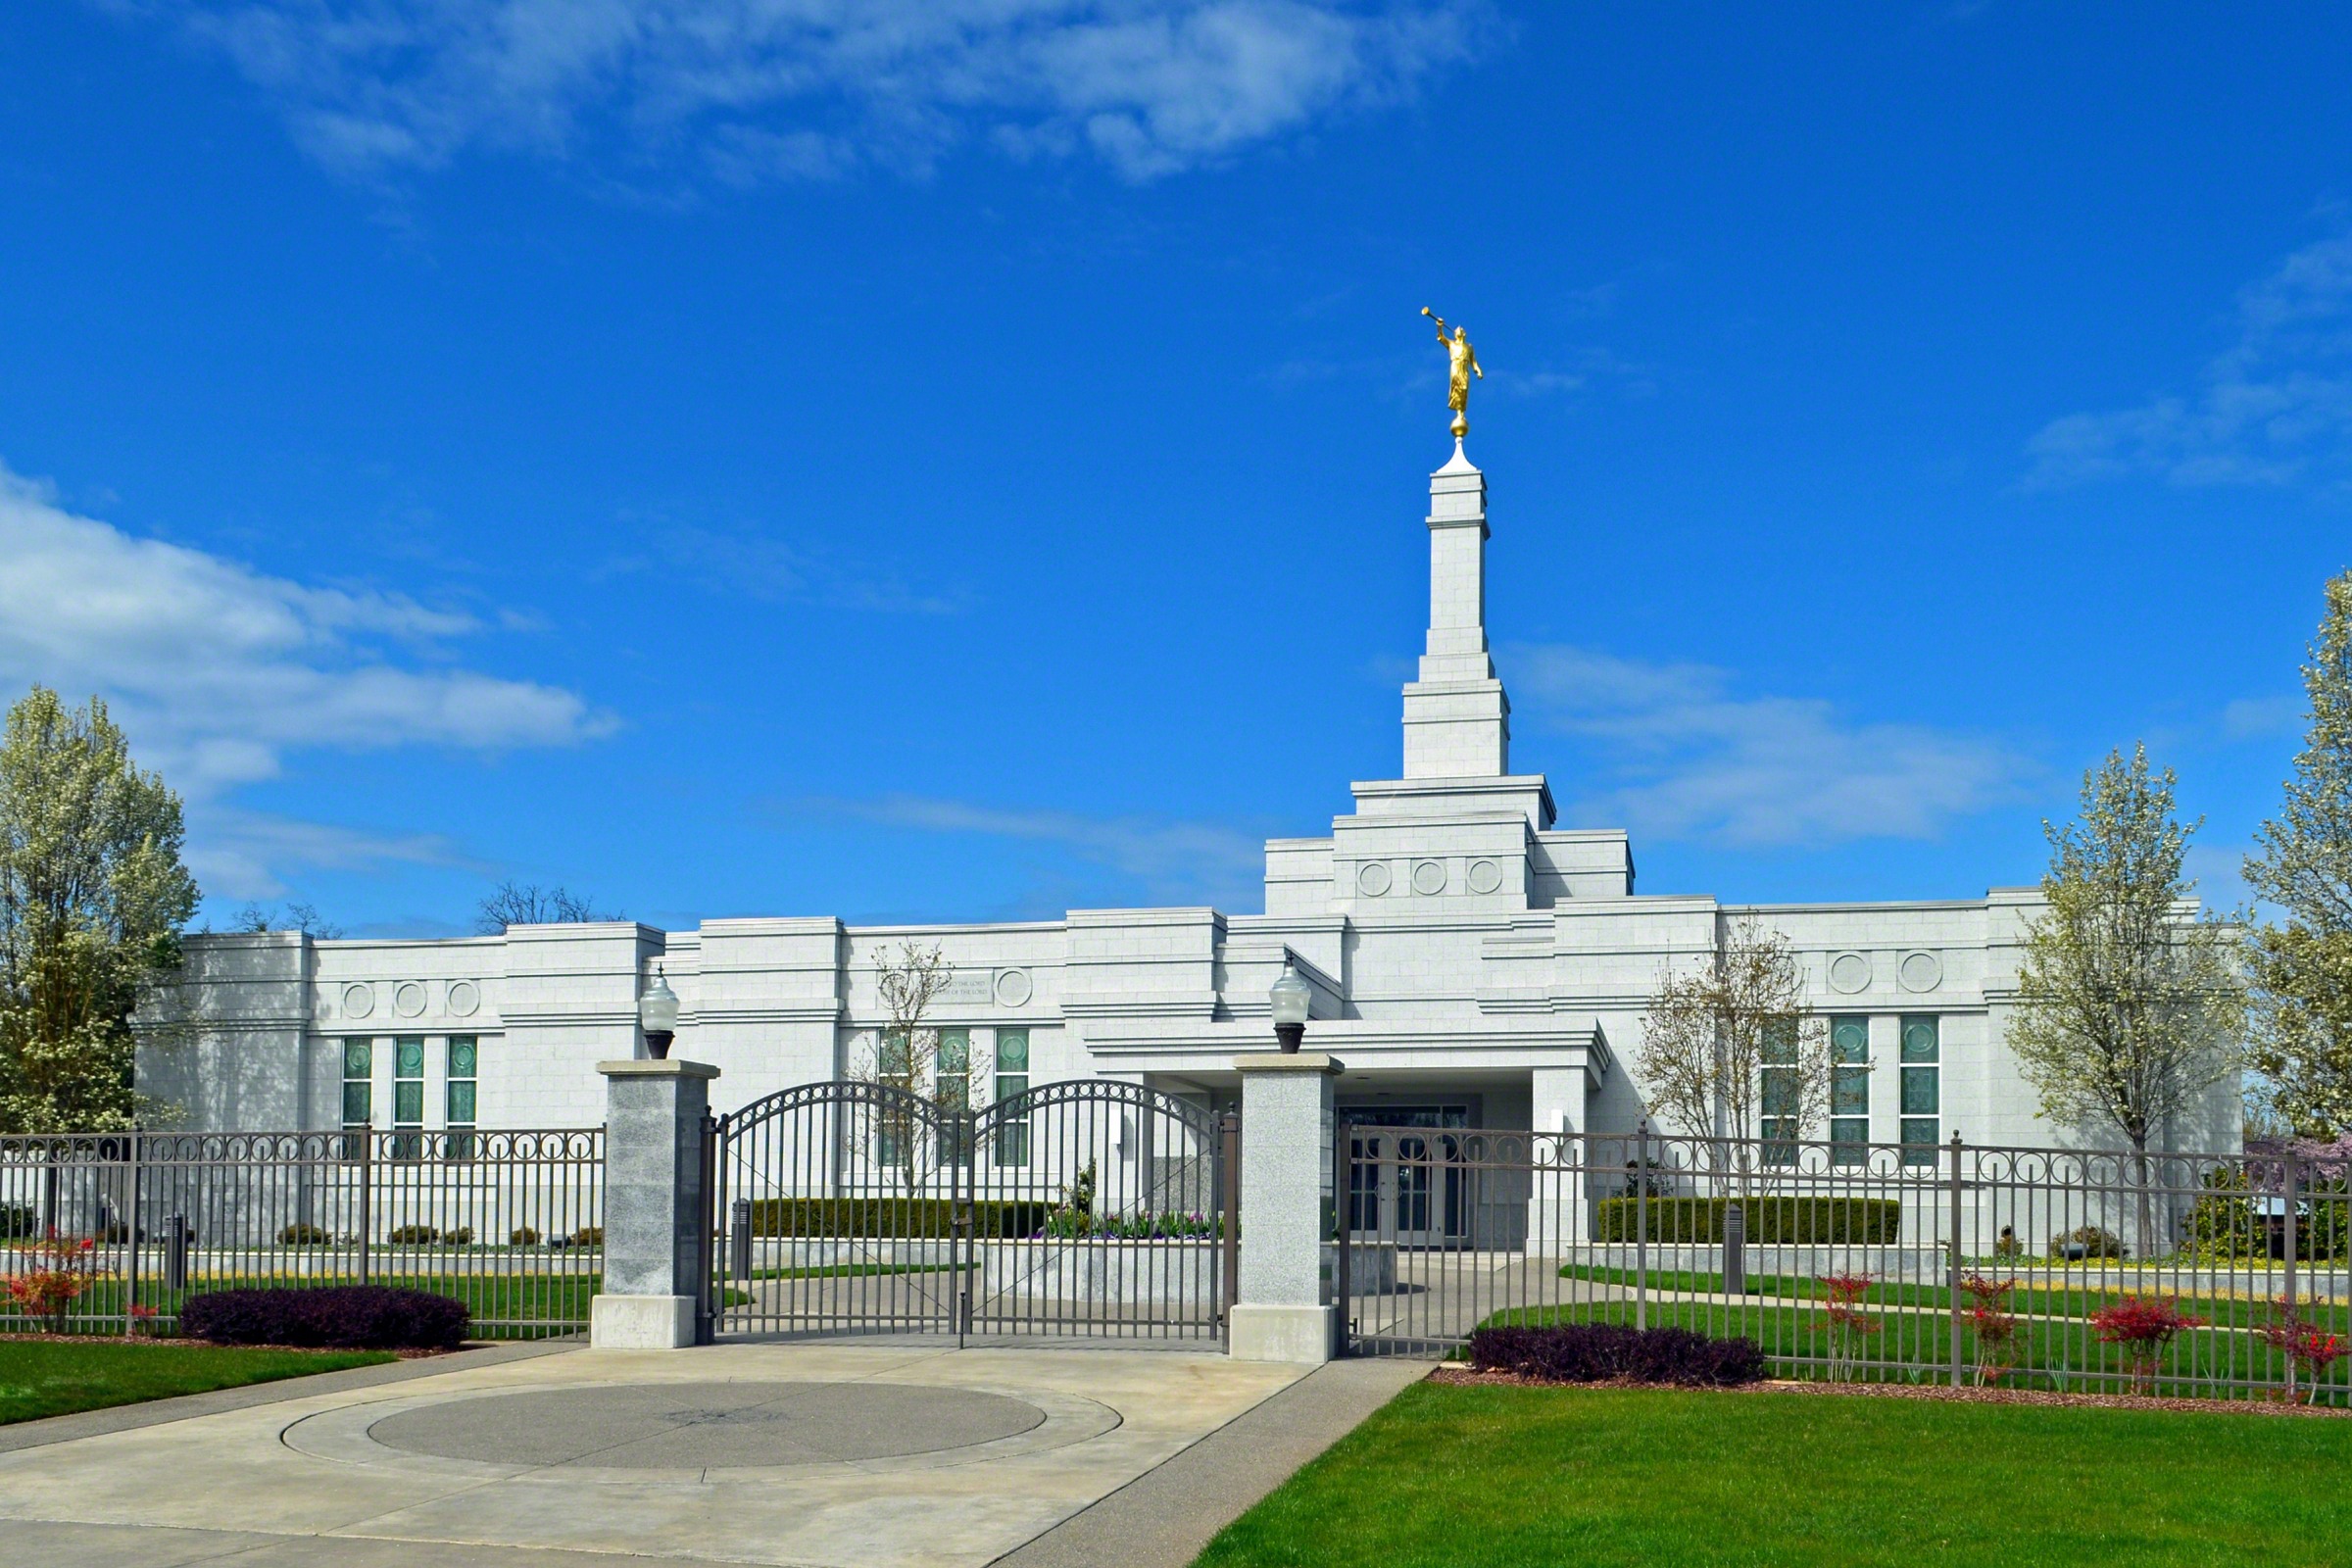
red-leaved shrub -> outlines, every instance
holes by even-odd
[[[2288,1358],[2290,1373],[2289,1398],[2296,1397],[2311,1403],[2334,1363],[2346,1353],[2346,1340],[2303,1316],[2298,1302],[2293,1308],[2281,1298],[2273,1302],[2274,1320],[2255,1329],[2256,1334]]]
[[[1824,1309],[1831,1332],[1829,1372],[1832,1381],[1848,1381],[1857,1365],[1868,1337],[1881,1331],[1879,1322],[1861,1311],[1859,1305],[1876,1280],[1869,1274],[1832,1274],[1816,1277],[1826,1301]]]
[[[2170,1298],[2127,1296],[2119,1302],[2093,1312],[2090,1319],[2098,1340],[2121,1347],[2133,1379],[2133,1392],[2144,1395],[2153,1393],[2156,1366],[2165,1347],[2183,1329],[2200,1326],[2207,1320],[2181,1312]]]
[[[2013,1364],[2013,1344],[2020,1322],[2009,1310],[2011,1295],[2019,1283],[2014,1277],[1993,1282],[1973,1271],[1961,1278],[1961,1289],[1968,1301],[1962,1313],[1974,1332],[1977,1351],[1976,1380],[1979,1387],[1997,1385]]]

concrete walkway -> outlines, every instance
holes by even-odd
[[[649,1558],[851,1568],[1050,1568],[1062,1563],[1181,1565],[1226,1521],[1425,1369],[1348,1362],[1301,1379],[1300,1369],[1231,1361],[1220,1355],[1106,1349],[968,1349],[832,1344],[724,1345],[691,1352],[496,1351],[323,1387],[324,1378],[0,1430],[0,1535],[10,1559],[59,1564],[440,1565],[557,1568]]]

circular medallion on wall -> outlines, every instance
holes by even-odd
[[[998,1004],[1010,1008],[1016,1008],[1028,1004],[1033,994],[1033,981],[1028,971],[1020,969],[1006,969],[996,975],[993,989]]]
[[[1906,991],[1920,993],[1934,990],[1941,981],[1942,971],[1939,959],[1933,953],[1918,952],[1905,956],[1898,968],[1899,982]]]
[[[1441,861],[1425,860],[1415,863],[1411,875],[1411,883],[1414,893],[1425,896],[1433,896],[1444,892],[1446,886],[1447,876],[1446,867]]]
[[[374,995],[371,985],[364,983],[354,983],[344,987],[342,994],[342,1007],[344,1015],[349,1018],[362,1019],[370,1015],[374,1007]]]
[[[450,983],[447,993],[447,1006],[450,1013],[460,1017],[470,1017],[478,1010],[480,999],[478,985],[474,982],[462,980]]]
[[[1479,859],[1471,862],[1467,869],[1467,883],[1471,893],[1483,895],[1495,893],[1501,885],[1502,873],[1496,862],[1487,859]]]
[[[1390,890],[1393,878],[1390,867],[1384,862],[1375,861],[1363,864],[1359,869],[1357,880],[1359,894],[1370,897],[1384,897]]]
[[[396,988],[393,1000],[394,1010],[400,1017],[413,1018],[421,1015],[425,1008],[427,997],[425,988],[420,982],[403,982]]]
[[[1845,953],[1834,958],[1829,968],[1828,979],[1832,989],[1842,994],[1852,995],[1866,989],[1871,983],[1873,975],[1870,959],[1861,954]]]

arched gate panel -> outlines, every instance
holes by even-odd
[[[1238,1242],[1238,1118],[1152,1089],[1117,1081],[1075,1080],[1042,1086],[969,1112],[899,1088],[857,1080],[810,1084],[769,1096],[710,1124],[712,1257],[705,1318],[713,1332],[762,1334],[927,1334],[968,1339],[1034,1336],[1219,1341],[1232,1298]]]

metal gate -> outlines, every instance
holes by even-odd
[[[787,1089],[710,1123],[705,1335],[920,1334],[946,1337],[1076,1336],[1208,1342],[1221,1341],[1238,1262],[1238,1119],[1157,1091],[1118,1081],[1075,1080],[1041,1086],[968,1112],[887,1084],[838,1080]]]

